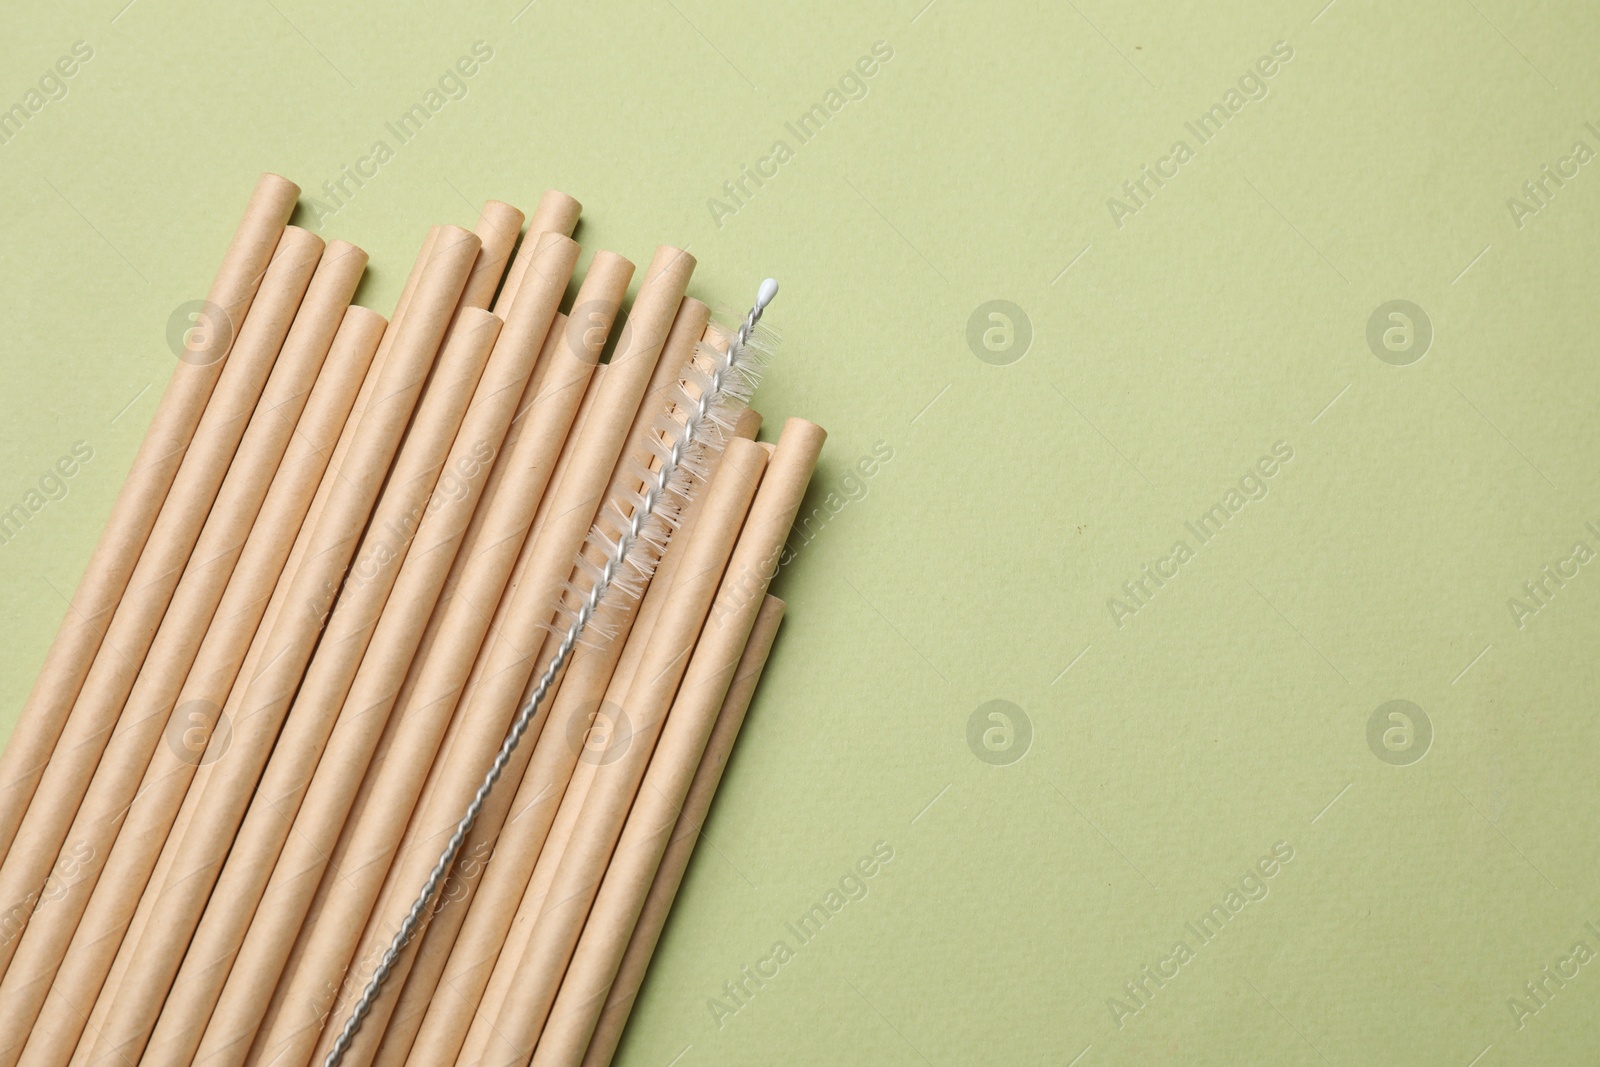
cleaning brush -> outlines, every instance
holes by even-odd
[[[681,514],[757,385],[766,351],[766,338],[756,331],[762,315],[778,291],[778,282],[767,278],[759,288],[756,301],[723,348],[701,341],[696,359],[688,365],[649,441],[657,461],[653,469],[641,466],[637,472],[638,491],[620,493],[606,504],[579,552],[565,603],[576,605],[561,611],[552,627],[559,637],[555,653],[524,701],[492,763],[324,1061],[324,1067],[338,1067],[398,959],[412,939],[486,801],[578,643],[608,640],[606,617],[610,608],[642,593]]]

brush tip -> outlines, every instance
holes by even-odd
[[[755,307],[758,313],[764,310],[776,296],[779,288],[779,284],[776,279],[768,278],[763,281],[759,288]]]

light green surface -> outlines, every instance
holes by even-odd
[[[0,106],[17,101],[80,39],[95,55],[0,153],[0,508],[18,502],[81,439],[95,456],[0,552],[1,716],[14,719],[173,363],[163,337],[171,309],[203,292],[256,173],[271,168],[315,191],[385,138],[394,159],[320,230],[373,254],[361,301],[388,312],[427,223],[469,224],[489,196],[528,207],[551,185],[585,202],[579,240],[645,261],[657,242],[688,244],[701,261],[691,292],[724,309],[742,308],[766,273],[784,282],[772,315],[787,341],[757,400],[771,425],[800,413],[832,431],[810,507],[854,495],[778,579],[790,615],[621,1052],[621,1064],[1576,1064],[1600,1046],[1600,962],[1590,962],[1519,1029],[1507,1001],[1582,942],[1600,952],[1594,687],[1600,571],[1587,565],[1518,629],[1507,601],[1600,527],[1593,255],[1600,229],[1600,166],[1590,163],[1520,228],[1506,200],[1581,142],[1600,151],[1600,16],[1589,4],[1348,0],[1188,5],[895,3],[719,5],[702,1],[377,4],[103,2],[8,6],[0,39]],[[966,341],[969,315],[991,298],[1015,302],[1031,320],[1032,348],[1005,367],[979,361]],[[1393,367],[1368,349],[1368,317],[1396,298],[1424,308],[1435,336],[1421,361]],[[993,766],[968,749],[968,718],[995,698],[1025,708],[1032,740],[1021,762]],[[1420,706],[1434,731],[1425,759],[1394,766],[1368,746],[1368,718],[1395,698]],[[881,840],[895,859],[806,946],[786,928]],[[384,130],[480,39],[494,56],[408,145]],[[1208,145],[1185,129],[1279,42],[1294,54]],[[1294,855],[1209,945],[1186,930],[1281,841]],[[882,40],[894,54],[809,144],[785,130]],[[1186,530],[1280,441],[1294,454],[1208,545]],[[1194,556],[1119,629],[1107,602],[1181,538]],[[1118,228],[1106,201],[1183,139],[1195,157]],[[706,201],[780,139],[793,157],[719,228]],[[794,957],[719,1028],[707,1003],[781,939]],[[1182,939],[1194,957],[1119,1026],[1109,1002]],[[894,456],[863,484],[846,475],[881,440]]]

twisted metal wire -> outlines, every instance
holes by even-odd
[[[614,544],[610,545],[598,577],[580,603],[551,660],[518,713],[493,762],[375,970],[324,1062],[324,1067],[338,1067],[387,980],[443,882],[491,792],[559,674],[650,521],[690,450],[700,443],[713,409],[720,401],[755,328],[778,288],[771,279],[762,284],[757,300],[746,315],[724,355],[714,364],[708,382],[642,496],[643,500]]]

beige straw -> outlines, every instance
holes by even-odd
[[[205,321],[211,328],[192,331],[119,494],[0,761],[0,858],[7,854],[131,576],[179,468],[298,196],[298,186],[275,174],[263,174],[257,184],[210,289],[206,317],[220,310],[224,321]]]
[[[428,1025],[441,1027],[441,1039],[466,1027],[466,1039],[455,1038],[462,1052],[441,1057],[471,1064],[484,1053],[492,1027],[569,842],[596,772],[605,760],[603,749],[577,765],[562,791],[549,799],[559,805],[540,845],[525,846],[536,856],[531,875],[508,863],[484,873],[486,894],[480,910],[475,908],[467,921],[477,927],[478,956],[472,954],[473,937],[467,937],[459,955],[451,959],[450,985],[469,991],[462,999],[474,1001],[475,1011],[463,1004],[460,1013],[430,1009]],[[671,596],[675,574],[697,521],[704,494],[692,500],[657,570],[600,707],[621,709],[662,610]],[[761,424],[760,414],[747,407],[740,414],[732,436],[753,440]],[[705,331],[708,342],[725,351],[725,337],[714,327]],[[472,976],[471,967],[477,959],[494,969],[488,974]],[[481,990],[481,999],[474,999],[470,991]],[[490,881],[500,883],[490,890]]]
[[[567,194],[548,189],[541,197],[533,215],[528,221],[528,231],[515,258],[506,274],[501,290],[493,305],[493,310],[503,318],[508,317],[540,234],[550,232],[570,237],[581,212],[581,204]]]
[[[577,259],[578,246],[560,235],[546,235],[516,306],[520,337],[500,336],[445,461],[444,470],[327,743],[240,950],[199,1049],[199,1060],[227,1050],[247,1051],[269,1003],[262,993],[275,987],[353,801],[461,543],[487,477]]]
[[[455,227],[442,229],[392,349],[384,356],[381,378],[358,426],[314,534],[306,565],[296,574],[287,607],[274,626],[261,667],[251,681],[234,723],[229,776],[210,776],[203,800],[172,868],[89,1062],[119,1064],[140,1056],[250,798],[315,645],[322,618],[349,563],[461,293],[480,244],[476,237]]]
[[[533,1056],[534,1065],[575,1064],[581,1060],[644,903],[750,635],[816,461],[824,435],[815,425],[791,419],[772,459],[695,650],[608,864]]]
[[[326,940],[318,937],[318,923],[334,891],[348,879],[373,877],[383,872],[384,882],[377,899],[384,900],[391,889],[387,878],[394,852],[379,855],[376,859],[355,863],[350,858],[354,849],[363,844],[369,818],[408,820],[416,804],[403,809],[390,808],[386,815],[367,816],[381,778],[388,778],[378,773],[391,757],[401,725],[410,721],[410,714],[404,710],[400,714],[391,716],[372,759],[373,770],[365,776],[328,867],[335,874],[323,876],[295,945],[258,1034],[249,1063],[254,1063],[281,1010],[292,979],[312,945],[325,946]],[[496,511],[497,477],[513,467],[531,477],[537,474],[537,465],[515,462],[519,452],[512,440],[533,402],[525,393],[519,413],[508,434],[454,566],[457,570],[476,557],[481,535],[491,538],[484,544],[514,546],[527,534],[525,526],[518,532],[484,534],[486,518]],[[447,583],[395,703],[403,710],[412,706],[412,697],[437,640],[442,636],[444,619],[451,614],[450,605],[460,579],[454,573]],[[563,345],[565,314],[556,314],[539,360],[548,360],[555,349]],[[596,393],[595,384],[606,368],[595,367],[573,426],[580,427]],[[524,549],[514,562],[506,588],[514,588],[528,557]],[[477,607],[482,616],[494,612],[489,632],[498,626],[504,601],[500,606]],[[439,763],[434,759],[428,769],[420,797],[425,797]],[[427,761],[431,753],[408,748],[409,758]],[[448,731],[434,752],[445,751],[451,735]],[[563,467],[559,461],[549,479],[558,480]],[[326,986],[320,995],[324,1000],[335,995]],[[318,1013],[313,1026],[320,1027],[322,1014]],[[407,839],[403,833],[399,849],[405,849]],[[347,991],[342,985],[336,994],[341,997]],[[471,693],[472,675],[464,692]],[[454,717],[448,730],[457,728]],[[349,936],[336,933],[328,936]],[[412,824],[407,822],[407,834]]]
[[[209,708],[221,703],[220,730],[198,754],[187,744],[171,747],[168,762],[158,750],[57,977],[40,1019],[61,1017],[60,1033],[76,1038],[78,1026],[90,1035],[98,1034],[214,765],[226,755],[243,692],[259,664],[262,650],[308,548],[309,540],[337,479],[334,473],[348,449],[359,416],[382,373],[374,354],[386,325],[382,317],[362,307],[351,307],[345,317],[284,464],[257,522],[262,534],[253,533],[217,617],[229,621],[208,635],[177,703]],[[296,531],[286,562],[267,548],[278,549],[281,543],[266,532],[276,525]],[[263,570],[276,576],[264,613],[254,577]],[[92,1037],[80,1042],[73,1067],[87,1061]],[[249,634],[249,647],[241,663],[237,654],[237,633]],[[285,472],[303,470],[308,483],[291,482]],[[32,1063],[37,1053],[32,1040],[23,1062]],[[355,381],[339,386],[345,366]],[[307,509],[307,483],[316,490]],[[86,1024],[83,1017],[90,1000],[94,1005]],[[55,1066],[59,1058],[38,1059]]]
[[[186,726],[176,700],[246,543],[365,265],[367,253],[342,241],[327,247],[263,391],[127,702],[61,851],[61,861],[87,856],[68,888],[36,912],[0,988],[0,1065],[14,1063],[95,884],[119,827],[161,737],[181,738]],[[293,540],[291,527],[275,531],[286,547]],[[167,728],[170,716],[177,725],[176,734]]]
[[[329,907],[329,901],[335,892],[351,892],[354,887],[345,887],[345,881],[356,881],[366,888],[368,879],[378,879],[381,884],[375,899],[382,903],[395,890],[390,878],[393,849],[367,864],[351,864],[352,849],[363,847],[374,817],[368,814],[373,805],[374,792],[383,776],[378,773],[394,751],[397,735],[410,718],[405,714],[393,714],[373,758],[373,768],[364,779],[356,800],[308,913],[308,918],[300,930],[293,950],[246,1062],[248,1066],[266,1062],[264,1050],[277,1026],[289,993],[307,955],[315,948],[320,952],[329,937],[350,938],[350,932],[333,931],[319,936],[319,918]],[[328,1017],[343,1010],[364,963],[356,960],[343,974],[323,985],[312,1002],[317,1009],[307,1014],[310,1040],[315,1041]],[[402,687],[397,707],[408,707],[433,640],[440,636],[438,628],[450,591],[447,583],[446,592],[430,621],[429,629]],[[566,316],[557,314],[546,347],[563,343],[559,335]],[[514,563],[508,587],[514,586],[527,559],[525,550]],[[573,425],[579,426],[594,395],[593,380]],[[436,759],[426,772],[420,797],[425,797],[439,763]],[[387,817],[406,822],[415,807],[414,803],[409,810],[392,810]],[[481,517],[492,505],[487,487],[475,519]],[[404,850],[412,824],[408,820],[398,848]],[[469,694],[477,676],[476,664],[464,692]],[[504,619],[497,609],[490,631]],[[408,758],[425,758],[427,754],[408,751]],[[464,546],[457,558],[458,565],[471,546]],[[363,928],[352,944],[359,945],[366,932]],[[438,750],[442,752],[450,737],[448,730]],[[598,379],[604,367],[595,367],[594,379]],[[561,470],[559,463],[552,478],[558,478]],[[449,729],[456,728],[454,718]]]
[[[285,979],[288,989],[262,1047],[268,1060],[296,1059],[312,1053],[323,1013],[353,957],[440,742],[487,629],[494,603],[505,587],[551,473],[567,427],[571,425],[603,346],[605,329],[590,339],[564,331],[540,358],[551,369],[528,417],[529,430],[504,457],[505,479],[491,485],[496,495],[478,508],[483,519],[467,532],[474,542],[457,556],[456,584],[450,600],[434,613],[441,623],[399,711],[399,740],[391,742],[367,801],[341,847],[340,864],[303,940],[306,947]],[[579,291],[579,300],[609,308],[606,326],[620,305],[633,266],[620,256],[598,252]],[[528,270],[513,315],[553,281],[551,310],[566,280],[548,275],[542,254]],[[571,244],[565,237],[545,232],[541,244]]]
[[[286,1003],[308,1001],[321,1008],[323,993],[337,989],[361,943],[357,936],[383,896],[398,843],[403,837],[453,714],[461,715],[461,697],[478,653],[513,565],[526,566],[511,553],[534,548],[528,533],[561,498],[566,476],[548,474],[556,450],[555,473],[563,472],[576,440],[590,440],[600,401],[612,392],[595,373],[606,337],[626,291],[633,264],[611,253],[597,253],[575,302],[589,326],[579,331],[569,320],[544,361],[549,371],[528,420],[532,434],[517,443],[535,456],[532,462],[518,462],[517,453],[509,454],[509,475],[485,510],[486,524],[479,536],[483,549],[462,575],[456,597],[445,610],[439,632],[451,636],[434,648],[406,702],[398,760],[387,761],[376,788],[382,800],[365,810],[342,862],[347,873],[335,887],[317,919],[317,932],[309,940],[316,958],[297,970]],[[301,1040],[317,1041],[321,1017],[307,1017],[298,1023],[285,1019],[264,1048],[269,1059],[291,1043],[301,1057]],[[565,411],[589,376],[593,376],[581,419],[572,419]],[[549,433],[568,422],[579,428],[562,440]],[[558,404],[551,427],[542,426],[542,413]],[[522,293],[534,282],[531,268]]]
[[[583,1060],[582,1067],[609,1067],[698,839],[783,616],[785,604],[776,597],[766,596],[671,834],[668,844],[636,922]],[[567,994],[565,983],[541,1044],[557,1029],[556,1017]]]
[[[468,1032],[457,1061],[472,1064],[484,1055],[493,1027],[578,822],[594,778],[605,761],[603,757],[587,759],[577,767],[559,801],[559,808],[538,853],[531,875],[522,877],[521,886],[506,886],[502,891],[513,895],[485,899],[486,911],[469,916],[469,922],[489,926],[494,932],[486,962],[494,967],[484,984],[481,975],[477,984],[484,991],[475,1012],[465,1012],[471,1017],[437,1021],[449,1031],[465,1026]],[[663,560],[641,613],[634,640],[629,641],[605,696],[605,706],[615,709],[623,707],[662,610],[672,593],[674,577],[696,520],[697,497]],[[733,434],[753,440],[760,423],[760,415],[746,408]],[[466,986],[468,975],[450,974],[451,985]],[[715,328],[707,332],[713,344],[725,349]],[[515,916],[510,925],[496,917],[496,912]],[[489,871],[484,879],[507,876]]]
[[[609,395],[599,398],[583,437],[595,443],[580,449],[550,508],[548,520],[534,535],[534,554],[516,594],[511,627],[497,634],[485,650],[489,658],[466,724],[452,745],[438,788],[424,812],[411,852],[397,859],[399,885],[421,886],[499,746],[529,682],[576,555],[594,519],[684,293],[695,260],[684,251],[663,247],[657,252],[636,297],[628,322],[603,384]],[[414,950],[399,960],[385,994],[372,1006],[370,1032],[365,1029],[345,1057],[352,1066],[367,1062],[375,1049],[373,1034],[382,1034]],[[395,914],[375,915],[372,931],[398,928],[409,902]],[[581,337],[591,326],[576,315],[568,322],[568,331]],[[332,1044],[332,1029],[324,1033],[324,1043]],[[352,958],[368,958],[364,950]]]
[[[623,704],[632,726],[628,746],[608,765],[598,767],[579,819],[494,1024],[483,1063],[525,1063],[530,1056],[614,844],[632,796],[683,674],[698,631],[703,623],[766,464],[766,452],[753,442],[730,440],[718,475],[708,488],[704,509],[673,585],[672,598],[663,609]]]
[[[318,378],[210,626],[187,675],[176,675],[183,688],[162,698],[175,711],[147,765],[135,799],[109,853],[99,880],[85,885],[77,904],[89,906],[66,932],[71,941],[29,1044],[29,1060],[70,1053],[148,878],[204,751],[191,746],[195,733],[202,743],[218,712],[233,685],[273,587],[280,583],[285,561],[366,373],[385,322],[380,316],[361,307],[347,310]],[[298,339],[298,326],[284,352]],[[322,284],[320,273],[312,293]]]
[[[462,855],[448,877],[438,904],[418,938],[422,939],[417,960],[419,966],[427,960],[427,938],[439,936],[441,923],[449,927],[457,912],[452,902],[463,901],[489,856],[482,843],[469,840],[462,849]],[[608,366],[598,366],[571,434],[551,477],[551,485],[558,487],[582,438],[583,426],[603,389],[602,381]],[[435,751],[445,754],[462,727],[463,712],[471,705],[486,662],[481,656],[474,665],[443,738]],[[496,634],[505,626],[514,595],[530,556],[533,541],[528,539],[486,633]],[[397,1041],[411,1042],[421,1015],[410,1023],[399,1015],[393,1018],[378,1054],[380,1063],[392,1058]],[[416,886],[399,886],[394,878],[386,877],[374,911],[382,915],[397,895],[414,898]],[[377,960],[358,960],[346,973],[344,994],[357,993]],[[413,812],[427,805],[445,760],[436,757],[427,774]],[[526,766],[529,751],[521,745],[506,766],[505,778],[515,780]],[[405,855],[412,843],[416,820],[412,820],[393,854]],[[404,989],[412,989],[412,981],[429,982],[438,975],[420,977],[414,968]],[[543,525],[549,509],[542,506],[533,526]],[[389,856],[384,860],[392,875],[396,873]],[[405,1007],[404,992],[397,1005]],[[348,1005],[340,1004],[341,1013]]]
[[[508,204],[493,200],[486,202],[473,232],[481,239],[482,246],[459,302],[461,307],[488,309],[500,284],[524,219],[523,212]]]
[[[0,907],[5,909],[7,931],[20,930],[44,886],[167,607],[290,326],[323,249],[323,242],[307,231],[288,227],[264,278],[260,296],[221,375],[163,507],[61,735],[0,873]],[[0,937],[0,971],[7,966],[20,940],[16,935]]]
[[[414,971],[401,998],[428,1012],[412,1056],[414,1062],[453,1062],[462,1044],[535,868],[542,859],[557,811],[582,789],[602,753],[587,751],[584,739],[597,713],[610,719],[626,690],[618,691],[619,660],[636,656],[671,582],[684,542],[693,528],[700,498],[696,497],[680,522],[644,598],[625,601],[612,639],[598,646],[579,646],[547,714],[533,751],[526,771],[518,775],[508,766],[505,784],[521,780],[514,799],[509,788],[491,795],[466,842],[467,855],[496,853],[496,861],[477,878],[467,879],[455,898],[441,906],[418,953],[417,967],[434,973],[430,985]],[[636,472],[653,458],[647,439],[656,434],[668,389],[681,379],[709,320],[709,309],[699,301],[685,299],[650,391],[654,402],[642,408],[631,439],[630,462],[618,468],[607,497],[641,488]],[[741,421],[741,434],[753,438],[760,416]],[[435,963],[441,952],[449,954],[447,964]]]
[[[605,689],[636,620],[651,617],[651,601],[646,597],[642,611],[638,600],[625,601],[613,624],[614,637],[598,649],[580,645],[551,704],[537,742],[517,747],[502,776],[505,785],[490,795],[462,849],[466,862],[458,861],[450,885],[453,892],[438,904],[402,992],[376,1063],[404,1063],[447,966],[458,959],[493,962],[549,826],[549,816],[561,800],[590,719],[604,704]],[[668,389],[679,380],[708,319],[710,310],[697,300],[684,299],[630,436],[627,455],[614,474],[606,498],[641,488],[636,471],[653,460],[647,441],[656,434]],[[434,1031],[424,1042],[430,1051],[417,1053],[423,1059],[453,1060],[483,985],[469,975],[451,974],[441,996],[461,1006],[462,1015],[435,1007],[428,1025]],[[504,900],[503,908],[492,902],[484,905],[491,929],[468,935],[468,944],[457,947],[457,939],[484,878],[491,879],[490,897]],[[668,584],[677,553],[669,546],[651,587]],[[680,543],[694,523],[694,502],[672,535],[672,546]],[[759,425],[759,417],[741,422],[742,435],[753,437]],[[493,853],[501,857],[491,873],[477,858]],[[511,827],[508,838],[497,844],[502,826]],[[523,783],[514,798],[509,787],[512,782]]]
[[[497,317],[482,309],[464,308],[450,331],[345,583],[204,914],[150,1041],[148,1056],[180,1063],[190,1060],[293,822],[415,537],[502,323]]]
[[[190,686],[201,677],[197,692],[209,701],[228,675],[238,675],[223,713],[226,722],[236,721],[239,703],[260,659],[259,647],[269,634],[278,614],[276,607],[287,595],[288,587],[306,553],[306,543],[319,522],[329,496],[339,484],[339,475],[361,419],[383,373],[384,356],[392,345],[442,228],[436,225],[429,230],[400,295],[386,331],[383,318],[362,308],[351,308],[334,352],[345,344],[345,330],[352,330],[349,345],[363,352],[370,363],[348,417],[340,420],[338,439],[330,460],[324,447],[311,443],[308,461],[320,462],[323,473],[310,507],[301,520],[284,518],[284,525],[299,528],[295,546],[281,572],[271,606],[263,616],[242,669],[220,669],[214,674],[192,670]],[[162,851],[159,863],[148,880],[136,914],[126,930],[118,947],[115,961],[95,1003],[87,1032],[96,1034],[104,1020],[172,860],[178,842],[182,839],[212,764],[204,760]],[[84,940],[84,928],[89,929],[87,944],[100,945],[99,927],[88,922],[104,888],[100,888],[75,940]],[[108,923],[125,922],[126,908],[121,897],[111,897],[106,908],[118,910]],[[146,840],[158,843],[167,832],[165,824],[153,825]],[[118,841],[128,838],[141,807],[137,804]],[[88,1060],[87,1040],[72,1061],[75,1067]],[[179,768],[194,772],[190,761],[180,761]],[[116,938],[114,929],[104,936]],[[370,355],[374,344],[378,354]]]
[[[308,1056],[318,1036],[325,1006],[331,1005],[385,877],[443,732],[482,641],[494,602],[506,583],[553,468],[552,459],[574,417],[599,358],[604,334],[591,344],[571,344],[564,317],[556,317],[560,326],[548,336],[538,363],[554,367],[543,395],[534,399],[525,418],[534,428],[503,451],[451,574],[450,591],[437,607],[392,719],[401,741],[390,735],[362,806],[340,837],[332,871],[320,888],[280,997],[273,999],[292,1008],[289,1014],[278,1008],[258,1045],[273,1058]],[[618,309],[633,265],[612,253],[598,253],[579,291],[583,298]],[[513,310],[515,318],[534,296],[534,277],[542,287],[558,281],[552,296],[558,300],[565,278],[538,278],[545,270],[536,258]],[[563,237],[545,232],[542,244],[571,243]]]

